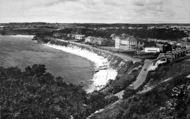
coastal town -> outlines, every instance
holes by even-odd
[[[1,36],[18,36],[27,35],[32,36],[31,40],[35,43],[43,46],[79,56],[84,58],[94,63],[93,78],[88,80],[92,82],[85,88],[85,82],[80,82],[78,91],[85,90],[85,97],[83,97],[79,100],[80,101],[84,98],[88,101],[86,103],[80,102],[80,107],[81,108],[85,108],[86,112],[77,113],[80,114],[84,114],[82,118],[95,119],[101,119],[105,116],[109,118],[114,117],[114,119],[124,110],[128,111],[131,108],[135,108],[134,106],[130,107],[122,107],[122,105],[131,105],[131,103],[125,104],[130,98],[133,102],[137,97],[140,101],[144,100],[148,110],[151,109],[150,101],[147,95],[159,97],[158,93],[153,91],[161,90],[164,96],[168,93],[173,96],[176,93],[175,101],[179,98],[178,93],[172,90],[183,90],[178,85],[184,86],[189,84],[182,84],[189,79],[190,70],[190,25],[186,24],[161,24],[163,25],[149,24],[75,24],[41,23],[11,23],[7,24],[1,24],[0,31]],[[36,77],[38,77],[40,82],[41,78],[46,77],[47,79],[52,78],[52,80],[56,80],[56,83],[61,83],[65,80],[59,77],[55,79],[50,74],[42,73],[37,73],[45,70],[42,65],[35,65],[30,67],[27,67],[22,75],[24,76],[30,75],[38,82]],[[176,102],[170,106],[164,104],[163,110],[173,110],[173,106],[179,102]],[[67,88],[72,92],[77,90],[69,88],[73,86],[67,82],[63,87],[58,88]],[[172,103],[173,100],[169,97],[162,99],[168,103]],[[49,90],[57,90],[50,87],[51,83],[47,82],[43,85],[48,85]],[[139,101],[137,104],[138,109],[143,109],[142,105]],[[77,116],[72,113],[67,113],[72,118]],[[185,79],[179,83],[175,82],[180,78]],[[123,113],[123,118],[131,114],[126,112],[127,114]],[[161,107],[154,106],[154,109],[158,111]],[[58,108],[56,106],[55,113],[60,112]],[[169,84],[170,87],[159,88]],[[143,100],[138,96],[144,96]],[[117,110],[115,114],[110,112]],[[82,91],[78,95],[82,96]],[[74,99],[71,96],[69,100]],[[100,98],[100,100],[96,100],[96,98]],[[53,102],[55,105],[57,102]]]
[[[190,0],[0,0],[0,105],[0,119],[190,119],[190,6]]]
[[[147,71],[139,75],[140,79],[140,83],[138,87],[140,87],[145,81],[149,71],[146,69],[152,66],[148,66],[153,64],[154,64],[153,69],[154,70],[160,65],[164,63],[171,63],[177,60],[185,58],[189,56],[190,48],[190,28],[188,25],[166,24],[158,25],[154,24],[144,25],[129,25],[131,24],[123,25],[119,25],[115,24],[111,25],[100,25],[90,24],[87,26],[81,24],[77,24],[73,26],[69,24],[59,24],[37,23],[28,23],[24,24],[14,23],[8,24],[2,24],[0,30],[1,34],[29,34],[34,35],[33,40],[41,41],[47,43],[61,45],[72,44],[70,45],[86,48],[92,51],[96,50],[103,53],[118,57],[122,60],[126,61],[141,62],[151,61],[150,65],[144,64],[146,68],[142,68],[142,71],[147,70]],[[105,70],[109,66],[103,65],[96,69],[96,73],[100,70]],[[147,35],[148,32],[152,33],[159,32],[152,36]],[[103,88],[105,85],[97,86]],[[142,79],[142,75],[147,74]],[[141,32],[145,32],[147,34],[142,34]],[[159,35],[163,33],[163,36]],[[136,34],[138,35],[131,35]],[[176,37],[173,36],[176,35]]]
[[[189,56],[190,48],[190,35],[190,29],[180,28],[175,27],[171,26],[169,29],[168,25],[167,27],[160,27],[166,29],[166,31],[171,28],[173,30],[179,30],[187,34],[186,35],[186,36],[181,38],[181,39],[170,40],[151,38],[139,38],[136,36],[125,33],[119,34],[121,35],[111,34],[108,38],[93,36],[85,36],[85,34],[74,33],[68,34],[59,31],[63,31],[61,30],[56,31],[52,33],[53,39],[51,38],[50,42],[51,44],[51,40],[55,41],[63,42],[71,43],[71,44],[90,48],[91,50],[96,49],[101,52],[108,53],[109,53],[120,58],[125,61],[129,61],[137,62],[144,61],[144,65],[142,67],[141,71],[137,77],[137,80],[130,85],[129,88],[131,89],[138,90],[146,81],[149,71],[153,71],[157,69],[159,65],[168,63],[172,63],[175,61],[187,58]],[[100,68],[97,70],[105,70],[107,66],[101,66],[104,68]],[[106,85],[102,85],[101,84],[100,89]],[[123,93],[124,93],[122,89],[118,94],[122,92]],[[101,28],[99,29],[104,29],[106,32],[106,28]],[[151,26],[150,29],[154,29]],[[120,94],[121,98],[123,94]],[[130,27],[129,29],[134,29]],[[142,28],[138,28],[136,29],[140,29]]]
[[[154,26],[150,26],[145,29],[152,31],[151,30],[153,29],[152,33],[155,30],[160,30],[163,35],[168,32],[168,38],[164,39],[157,37],[159,38],[154,38],[158,34],[155,34],[155,36],[143,38],[144,36],[139,37],[138,35],[131,35],[131,29],[133,32],[134,28],[138,33],[138,30],[144,29],[140,26],[123,28],[124,30],[118,34],[113,32],[108,33],[110,29],[121,29],[118,27],[108,27],[92,28],[88,28],[91,29],[96,29],[93,31],[85,31],[89,29],[82,28],[81,29],[79,25],[78,32],[77,30],[73,30],[69,28],[55,30],[51,33],[50,33],[52,38],[60,39],[87,45],[111,52],[120,54],[121,55],[125,55],[133,57],[137,57],[141,59],[151,58],[155,58],[156,57],[161,53],[165,53],[170,51],[173,52],[177,49],[184,49],[189,50],[190,48],[190,28],[187,26],[181,26],[181,27],[173,25],[169,26],[170,25],[164,25],[159,27],[152,25]],[[179,36],[178,38],[173,38],[172,34],[176,35],[180,35]],[[129,33],[124,31],[129,29]],[[166,35],[162,37],[166,37]]]

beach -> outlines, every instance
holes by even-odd
[[[115,80],[115,79],[117,75],[117,70],[114,69],[109,66],[109,62],[110,63],[107,59],[102,56],[100,56],[95,53],[79,47],[75,46],[62,46],[49,43],[46,44],[43,44],[48,47],[49,47],[69,53],[85,58],[90,61],[94,63],[94,74],[92,78],[90,79],[88,79],[92,81],[92,84],[91,84],[85,89],[87,93],[93,92],[93,91],[102,89],[109,81],[110,80]]]

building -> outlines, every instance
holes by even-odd
[[[67,34],[59,32],[54,32],[53,35],[53,37],[58,38],[66,38],[67,36]]]
[[[179,43],[177,44],[181,46],[179,47],[185,48],[189,50],[190,50],[190,42],[182,42],[184,43]]]
[[[121,35],[123,36],[117,36],[114,38],[115,42],[115,48],[120,50],[129,51],[133,51],[137,49],[138,47],[138,43],[137,39],[132,36],[126,35],[127,36]],[[139,43],[139,45],[144,45],[140,43]]]
[[[98,37],[89,36],[85,38],[85,43],[89,43],[89,44],[103,46],[111,44],[109,43],[111,42],[107,39],[99,37]]]
[[[160,51],[163,52],[164,48],[164,44],[158,43],[156,43],[156,47],[160,48]]]
[[[85,38],[85,43],[92,43],[94,39],[92,38],[94,37],[89,36]]]
[[[81,34],[72,34],[71,37],[77,40],[81,40],[85,39],[85,35]]]
[[[85,35],[80,34],[76,34],[75,37],[75,39],[80,40],[84,39],[85,37]]]
[[[156,47],[146,47],[145,49],[144,47],[144,52],[147,53],[159,53],[160,52],[160,48]]]

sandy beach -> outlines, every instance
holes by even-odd
[[[110,67],[109,66],[109,61],[105,58],[101,56],[97,55],[97,54],[84,49],[82,49],[76,46],[71,46],[65,47],[67,46],[61,46],[48,43],[43,45],[59,50],[76,55],[87,59],[94,63],[95,71],[93,76],[92,79],[90,79],[93,83],[89,85],[87,89],[85,90],[89,93],[94,91],[95,90],[99,90],[105,86],[108,82],[110,80],[115,80],[115,79],[117,75],[117,70],[113,69]]]

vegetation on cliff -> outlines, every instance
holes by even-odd
[[[76,119],[83,119],[95,111],[117,100],[117,98],[105,98],[105,95],[99,92],[95,92],[91,94],[87,94],[82,88],[81,86],[77,86],[70,84],[65,83],[61,77],[55,77],[51,74],[47,72],[44,65],[40,65],[34,64],[36,65],[26,67],[24,71],[21,71],[19,68],[15,67],[6,68],[0,67],[0,98],[1,114],[1,118],[6,119],[10,119],[8,118],[15,119],[33,119],[44,118],[49,119],[47,118],[67,119],[73,116]]]
[[[137,91],[129,89],[131,88],[126,88],[124,92],[123,99],[120,100],[116,103],[106,107],[103,111],[92,116],[91,119],[108,119],[106,118],[113,119],[189,119],[190,117],[190,78],[189,76],[190,72],[189,67],[190,69],[190,64],[189,60],[183,60],[181,61],[180,61],[168,64],[162,65],[156,70],[149,73],[148,79],[145,85],[139,90]]]
[[[125,90],[127,86],[128,87],[134,80],[135,82],[137,75],[138,77],[138,73],[139,73],[142,66],[142,63],[140,62],[134,64],[132,61],[127,61],[129,62],[125,62],[125,64],[121,67],[118,69],[118,74],[115,80],[110,80],[107,86],[108,87],[103,90],[104,92],[113,94],[117,93],[122,90]],[[120,64],[116,64],[114,65],[119,65]],[[118,67],[120,66],[116,66]]]
[[[121,100],[117,103],[111,106],[109,106],[103,111],[92,116],[90,119],[189,119],[190,117],[190,82],[189,78],[186,77],[186,75],[180,75],[168,81],[156,86],[156,87],[149,91],[148,92],[134,95],[131,97],[127,97]]]
[[[190,83],[189,79],[181,75],[168,82],[158,86],[151,91],[141,95],[137,95],[132,98],[127,100],[123,105],[124,111],[121,115],[120,119],[124,119],[128,118],[133,119],[189,119],[190,117],[190,109],[189,111],[190,105],[189,106],[190,97],[190,93],[189,86],[190,88]]]

